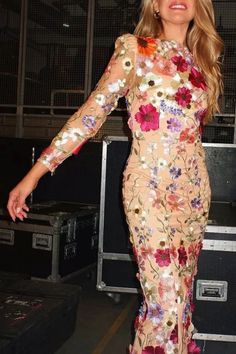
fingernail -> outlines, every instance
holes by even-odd
[[[19,206],[16,210],[17,214],[18,213],[22,210],[21,209]]]

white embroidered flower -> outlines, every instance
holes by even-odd
[[[173,78],[174,81],[180,82],[181,78],[179,74],[177,72]]]
[[[188,82],[185,83],[185,87],[191,90],[193,88],[192,83],[188,81]]]
[[[141,224],[144,225],[145,225],[146,221],[146,212],[144,211],[142,211],[141,216]]]
[[[123,68],[128,74],[133,68],[132,60],[128,57],[124,58],[122,61]]]
[[[168,340],[168,343],[167,341],[166,346],[167,354],[171,354],[174,353],[175,345],[173,342],[174,341]]]
[[[145,92],[148,89],[154,87],[160,86],[163,80],[161,77],[152,73],[147,73],[149,74],[146,74],[141,83],[139,86],[139,88],[141,92]]]
[[[192,93],[192,101],[196,101],[197,99],[197,95],[194,93]]]
[[[95,97],[95,99],[96,103],[100,105],[101,106],[103,106],[105,103],[105,95],[101,94],[97,94]]]
[[[55,140],[55,146],[59,147],[62,145],[66,144],[70,138],[73,142],[74,142],[78,141],[80,137],[81,138],[85,135],[83,131],[79,128],[71,128],[61,133],[59,137]]]
[[[155,151],[156,149],[157,151],[157,145],[158,147],[157,143],[152,142],[148,144],[148,146],[147,151],[151,153]]]
[[[154,95],[150,97],[150,101],[152,105],[156,108],[158,108],[160,103],[160,98],[155,95]]]
[[[159,169],[161,169],[165,168],[167,165],[167,161],[164,159],[160,158],[159,160],[158,158],[157,165]]]
[[[122,88],[123,88],[125,84],[126,80],[127,79],[120,80],[120,79],[115,82],[108,84],[108,88],[111,93],[114,93],[119,91],[121,87]]]
[[[146,162],[145,157],[142,156],[140,160],[141,166],[143,169],[147,169],[148,167],[147,163]]]
[[[136,71],[137,76],[141,77],[143,75],[143,71],[141,67],[138,67]]]
[[[166,94],[170,95],[174,95],[176,92],[177,91],[173,88],[171,87],[169,87],[165,89]]]
[[[153,61],[149,60],[151,59],[147,59],[146,58],[145,63],[148,68],[153,68],[154,65]]]
[[[156,199],[156,191],[152,189],[150,189],[149,194],[149,201],[152,202]]]

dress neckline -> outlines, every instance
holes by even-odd
[[[172,43],[174,45],[179,46],[177,47],[187,48],[187,46],[182,44],[179,42],[173,39],[159,39],[162,41]]]
[[[184,45],[173,39],[163,39],[157,38],[158,42],[164,45],[168,48],[171,49],[173,48],[179,51],[182,51],[186,53],[187,54],[191,54],[191,52],[189,48],[185,45]]]

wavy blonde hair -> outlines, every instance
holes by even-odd
[[[196,62],[201,69],[208,88],[208,107],[206,116],[204,122],[207,123],[215,113],[220,111],[218,99],[223,90],[223,83],[221,71],[221,64],[220,59],[223,49],[223,42],[215,28],[215,18],[212,0],[196,0],[196,11],[194,20],[190,22],[189,27],[187,32],[186,43],[193,55]],[[143,0],[142,5],[140,18],[134,32],[137,36],[158,37],[162,32],[163,28],[161,20],[154,17],[153,0]]]

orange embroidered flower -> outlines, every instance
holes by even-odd
[[[153,55],[156,49],[156,41],[154,38],[148,37],[137,37],[138,48],[138,52],[143,55],[148,56]]]

